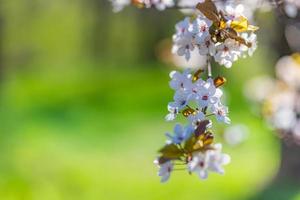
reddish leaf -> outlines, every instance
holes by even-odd
[[[207,125],[211,122],[208,120],[204,120],[200,122],[197,127],[195,131],[196,138],[197,136],[198,138],[201,134],[205,133],[205,132],[207,128]]]
[[[214,83],[215,87],[219,87],[226,83],[226,78],[224,77],[219,76],[214,79]]]
[[[203,15],[212,21],[216,24],[219,24],[220,19],[219,16],[217,8],[214,3],[210,0],[206,0],[202,3],[198,3],[196,7],[202,14],[203,12]]]
[[[160,165],[165,163],[171,160],[167,158],[161,156],[161,157],[158,158],[158,162]]]

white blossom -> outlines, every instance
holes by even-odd
[[[212,147],[214,148],[213,150],[209,150],[206,152],[208,155],[208,168],[212,171],[220,174],[224,174],[223,164],[224,165],[226,165],[230,163],[231,159],[229,155],[222,153],[222,144],[216,144]]]
[[[249,36],[247,33],[243,33],[245,34],[242,34],[242,38],[246,39],[245,40],[249,45],[249,47],[246,46],[242,44],[240,45],[245,47],[242,47],[241,51],[245,51],[245,50],[247,51],[249,56],[252,56],[255,51],[257,48],[257,35],[253,33],[252,32]]]
[[[239,46],[235,40],[229,38],[227,39],[226,39],[224,43],[219,44],[217,47],[217,52],[215,56],[214,57],[216,61],[217,62],[221,65],[223,65],[228,68],[230,68],[231,67],[233,62],[236,61],[241,54],[241,52],[239,48]]]
[[[230,119],[227,115],[228,115],[228,107],[224,106],[220,103],[216,103],[218,104],[214,104],[211,109],[212,111],[215,115],[218,121],[221,122],[228,124],[230,124],[231,120]]]
[[[193,51],[195,47],[193,43],[194,37],[191,35],[184,35],[186,36],[179,37],[173,40],[174,42],[172,49],[173,54],[174,53],[176,53],[180,56],[184,56],[186,60],[189,60],[191,56],[191,51]]]
[[[146,8],[149,8],[154,7],[159,10],[161,11],[164,10],[169,7],[173,7],[175,5],[174,0],[141,0],[142,3],[144,3]]]
[[[210,77],[201,88],[199,94],[198,102],[199,106],[203,108],[208,106],[213,105],[219,102],[222,95],[223,94],[221,90],[215,87],[214,82]]]
[[[194,43],[193,45],[194,40],[194,36],[192,32],[193,27],[191,23],[190,24],[190,19],[191,18],[187,17],[185,19],[176,24],[175,29],[176,27],[176,33],[177,34],[173,35],[173,44],[172,51],[174,54],[178,54],[180,56],[185,56],[186,60],[189,60],[191,55],[191,51],[195,50],[194,49]]]
[[[175,110],[175,108],[178,112],[179,111],[186,107],[188,104],[190,100],[190,94],[187,92],[181,91],[177,91],[174,96],[174,101],[169,103],[168,106],[169,106],[169,110]]]
[[[242,17],[245,9],[243,4],[238,4],[237,6],[229,5],[228,4],[225,8],[226,13],[225,16],[226,19],[231,21],[235,20],[240,17]]]
[[[275,80],[269,78],[268,81],[260,81],[261,78],[256,80],[252,80],[248,85],[247,90],[250,91],[248,96],[250,98],[254,96],[258,96],[252,91],[259,91],[259,97],[260,98],[253,98],[262,104],[263,112],[264,116],[269,124],[276,129],[282,133],[284,137],[290,138],[294,138],[299,145],[300,139],[300,133],[299,129],[300,125],[300,95],[299,91],[300,87],[300,83],[299,79],[300,75],[300,71],[299,54],[294,54],[291,56],[284,56],[277,62],[276,67],[276,71],[277,79]]]
[[[190,137],[194,130],[194,128],[193,127],[189,125],[185,127],[181,126],[180,124],[176,124],[174,128],[174,135],[169,134],[171,133],[166,133],[166,135],[168,138],[169,139],[167,143],[181,144],[181,143],[185,141]]]
[[[178,90],[182,90],[182,91],[186,90],[191,87],[192,83],[191,77],[192,79],[192,77],[190,73],[190,70],[186,70],[182,73],[176,71],[172,71],[170,74],[171,80],[169,86],[176,91]]]
[[[193,126],[197,126],[198,123],[205,119],[205,114],[203,112],[199,111],[198,111],[194,114],[192,114],[188,116],[188,119]]]
[[[298,9],[300,9],[300,1],[298,0],[285,0],[284,3],[284,10],[288,17],[293,18],[297,17],[298,13]]]
[[[296,114],[294,111],[294,110],[287,108],[280,108],[274,112],[274,114],[272,117],[272,122],[275,127],[280,130],[284,130],[289,131],[293,129],[293,128],[296,124],[297,123]]]
[[[199,177],[201,179],[206,179],[208,176],[208,164],[209,158],[207,154],[202,152],[198,152],[194,154],[191,161],[188,164],[188,171],[196,173]]]
[[[206,83],[207,82],[201,79],[198,79],[198,80],[187,88],[187,92],[191,93],[190,94],[190,99],[194,101],[197,101],[198,100],[200,95],[201,95],[203,88]]]
[[[216,48],[215,43],[214,44],[210,37],[211,36],[209,36],[205,38],[203,42],[197,45],[199,50],[199,54],[202,55],[207,55],[214,56],[216,52]]]
[[[233,39],[233,38],[229,36],[225,37],[225,42],[221,38],[213,32],[211,32],[210,28],[213,23],[202,15],[198,14],[196,18],[192,20],[192,19],[188,17],[183,20],[176,25],[176,32],[173,36],[173,42],[172,53],[180,56],[184,56],[187,61],[191,59],[192,53],[194,49],[198,49],[199,54],[205,56],[210,56],[214,58],[216,62],[228,68],[232,66],[233,62],[237,61],[240,56],[246,57],[247,55],[252,56],[257,47],[257,41],[256,34],[252,33],[248,34],[247,31],[241,32],[233,30],[237,38]],[[225,27],[230,28],[233,22],[243,21],[248,19],[244,17],[243,12],[246,10],[247,6],[242,3],[237,5],[233,4],[226,6],[226,11],[224,14],[226,21]],[[242,42],[243,38],[247,44],[247,45]]]
[[[173,103],[169,103],[168,108],[169,114],[166,115],[165,120],[167,121],[171,121],[175,120],[175,119],[177,116],[179,112],[178,108],[179,110],[179,108],[173,105]]]
[[[171,172],[172,172],[174,167],[172,162],[170,161],[168,161],[162,164],[159,164],[158,160],[155,160],[154,163],[158,166],[159,170],[158,175],[159,176],[161,177],[161,181],[162,183],[166,182],[170,178]]]
[[[196,44],[202,44],[207,37],[210,36],[209,29],[213,22],[208,19],[203,17],[197,17],[193,22],[193,29],[192,31],[195,36]]]
[[[224,174],[223,164],[224,165],[226,165],[230,163],[230,156],[222,153],[222,145],[220,144],[215,144],[212,148],[211,150],[208,150],[204,152],[198,152],[194,153],[192,159],[188,164],[188,171],[196,173],[199,177],[201,179],[206,179],[208,176],[209,171],[216,172],[214,173]]]
[[[175,25],[176,33],[173,37],[174,41],[175,40],[179,37],[183,37],[189,35],[191,36],[192,34],[191,30],[192,32],[193,27],[190,21],[191,19],[189,17],[185,17],[184,20],[183,20],[179,22]]]
[[[300,63],[290,56],[284,56],[278,61],[275,67],[276,67],[276,73],[277,77],[283,81],[291,88],[300,89]]]

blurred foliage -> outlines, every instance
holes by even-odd
[[[242,95],[243,83],[257,73],[267,73],[270,69],[270,60],[272,56],[263,45],[253,58],[238,62],[230,71],[216,67],[214,73],[224,73],[229,81],[225,88],[233,123],[245,123],[249,127],[251,134],[249,140],[244,144],[235,148],[224,147],[232,156],[232,164],[226,168],[227,172],[224,177],[212,175],[208,181],[199,181],[197,177],[189,177],[179,173],[174,173],[169,184],[161,185],[156,174],[156,168],[152,163],[166,131],[171,130],[173,124],[163,122],[167,103],[171,98],[172,92],[168,87],[168,73],[171,67],[168,68],[155,59],[155,47],[160,40],[171,36],[174,24],[182,15],[174,10],[161,13],[153,11],[142,11],[130,8],[121,13],[113,14],[110,5],[102,0],[51,0],[1,0],[1,66],[0,117],[1,121],[0,134],[0,198],[6,200],[107,199],[193,199],[197,198],[210,199],[245,199],[260,191],[264,185],[268,183],[276,172],[279,159],[277,142],[266,128],[260,118],[251,114],[249,106]]]

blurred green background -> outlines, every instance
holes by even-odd
[[[174,123],[165,123],[166,106],[172,97],[172,91],[168,87],[169,71],[176,68],[162,63],[156,57],[155,49],[162,39],[171,38],[176,21],[182,19],[183,15],[176,11],[157,12],[153,10],[142,11],[130,7],[120,13],[113,13],[108,2],[100,0],[0,0],[0,123],[0,199],[9,200],[71,200],[168,199],[210,199],[247,199],[256,195],[271,181],[278,168],[280,158],[279,153],[279,143],[260,118],[252,114],[249,104],[243,96],[243,83],[257,74],[270,72],[275,59],[259,35],[260,47],[253,57],[236,63],[230,70],[221,69],[221,73],[225,75],[229,81],[225,88],[233,124],[246,124],[250,131],[249,139],[244,143],[236,147],[225,146],[225,151],[232,155],[232,163],[226,167],[226,174],[222,176],[211,174],[208,180],[202,182],[195,176],[190,176],[183,172],[174,172],[168,184],[160,184],[156,168],[152,163],[156,156],[156,150],[164,144],[164,133],[171,130]],[[272,19],[264,21],[268,29],[272,26]]]

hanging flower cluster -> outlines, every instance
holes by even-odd
[[[180,9],[191,9],[193,16],[186,18],[176,25],[176,33],[173,37],[173,46],[172,51],[180,56],[184,56],[186,60],[190,60],[192,51],[197,50],[199,54],[206,58],[207,77],[202,76],[205,70],[201,69],[194,71],[186,70],[182,73],[176,71],[170,72],[170,86],[174,91],[174,96],[173,101],[168,104],[168,109],[169,113],[165,117],[167,121],[174,121],[179,115],[183,115],[188,121],[187,125],[176,124],[173,133],[166,133],[167,141],[162,149],[160,149],[158,158],[154,161],[159,169],[158,173],[163,183],[169,179],[171,172],[178,170],[185,170],[190,174],[195,173],[202,179],[207,179],[209,172],[224,174],[223,166],[230,162],[230,156],[226,154],[222,153],[222,145],[214,142],[214,135],[212,127],[212,120],[214,119],[221,123],[230,124],[230,119],[228,116],[228,108],[222,103],[221,98],[223,93],[220,88],[226,81],[225,77],[220,76],[213,78],[212,74],[211,63],[212,58],[221,65],[223,65],[228,68],[239,58],[248,55],[252,55],[256,48],[256,36],[254,32],[258,29],[258,27],[250,25],[248,20],[242,13],[244,7],[240,5],[235,8],[231,7],[226,7],[225,11],[218,10],[216,4],[211,0],[180,0],[176,1],[170,0],[111,0],[116,10],[120,10],[126,5],[133,4],[141,8],[156,8],[160,11],[170,7],[174,7]],[[222,8],[225,1],[221,0]]]
[[[249,25],[248,19],[241,14],[240,9],[227,9],[229,12],[218,11],[217,8],[212,1],[207,0],[203,3],[197,4],[197,8],[202,14],[199,15],[193,18],[187,17],[176,25],[176,32],[173,36],[173,47],[172,52],[176,53],[180,56],[185,56],[186,60],[189,60],[191,56],[191,51],[197,49],[200,55],[207,55],[211,56],[221,65],[223,65],[228,68],[232,66],[232,63],[236,61],[240,57],[245,57],[248,55],[252,56],[253,52],[256,50],[257,44],[255,31],[259,28],[255,26]]]
[[[159,174],[163,183],[168,180],[172,171],[179,170],[187,170],[190,174],[195,173],[202,179],[206,179],[209,172],[224,174],[223,166],[230,162],[230,156],[226,154],[222,153],[222,144],[214,144],[214,137],[211,117],[214,117],[218,122],[230,124],[230,119],[228,116],[228,108],[222,104],[221,99],[223,93],[220,87],[226,82],[226,78],[219,76],[212,79],[211,62],[211,57],[221,64],[230,67],[233,61],[235,61],[245,53],[252,54],[256,47],[256,36],[253,32],[258,28],[248,24],[248,19],[241,15],[229,15],[217,10],[216,5],[210,0],[206,0],[202,3],[198,3],[197,8],[202,14],[192,19],[187,18],[176,25],[177,33],[173,36],[174,44],[173,51],[189,59],[190,53],[194,48],[198,48],[200,54],[207,56],[207,63],[206,63],[208,78],[201,78],[203,70],[200,69],[194,72],[190,70],[186,70],[182,73],[176,71],[170,72],[170,86],[175,92],[173,101],[168,104],[168,109],[169,113],[166,117],[167,122],[175,120],[178,115],[182,115],[189,121],[185,127],[179,124],[175,125],[173,134],[167,133],[167,141],[165,146],[159,151],[160,155],[155,161],[159,168]],[[249,30],[250,35],[246,34]]]
[[[249,83],[247,90],[252,93],[251,95],[252,99],[257,101],[261,103],[262,107],[262,113],[265,118],[274,128],[278,130],[279,136],[290,141],[300,144],[300,75],[300,54],[298,53],[291,56],[286,56],[280,59],[276,66],[277,80],[270,79],[255,79],[259,81],[251,81],[251,86]],[[256,87],[259,83],[261,92],[256,89],[250,89]]]
[[[224,174],[223,165],[230,163],[230,156],[222,153],[222,144],[213,144],[214,138],[211,128],[212,126],[212,121],[208,118],[214,116],[217,121],[229,124],[230,120],[228,116],[228,108],[221,103],[221,97],[223,93],[219,87],[225,83],[225,79],[222,77],[218,77],[214,79],[210,78],[204,80],[199,77],[202,71],[203,70],[198,70],[193,75],[189,69],[181,73],[174,71],[170,73],[171,80],[170,82],[170,86],[175,92],[174,101],[169,103],[168,107],[169,113],[166,117],[167,122],[175,119],[180,113],[189,121],[188,125],[184,127],[179,124],[175,125],[173,134],[167,133],[167,141],[165,146],[159,151],[161,155],[155,162],[159,167],[159,176],[162,176],[161,181],[164,182],[169,178],[171,172],[179,165],[186,165],[188,172],[197,174],[202,179],[207,178],[209,171]]]
[[[174,101],[169,103],[168,107],[169,113],[166,117],[166,121],[171,121],[175,119],[178,113],[182,112],[189,120],[193,125],[197,126],[198,122],[199,122],[205,119],[205,113],[209,111],[216,116],[217,120],[229,124],[231,120],[227,117],[228,109],[226,106],[222,105],[221,101],[222,91],[218,87],[222,85],[226,80],[222,77],[217,77],[214,81],[212,78],[208,78],[206,81],[198,77],[202,70],[197,71],[193,76],[189,70],[185,70],[182,74],[176,71],[171,72],[170,75],[171,78],[170,87],[175,90]],[[196,109],[192,109],[189,105],[192,103],[196,103]]]

